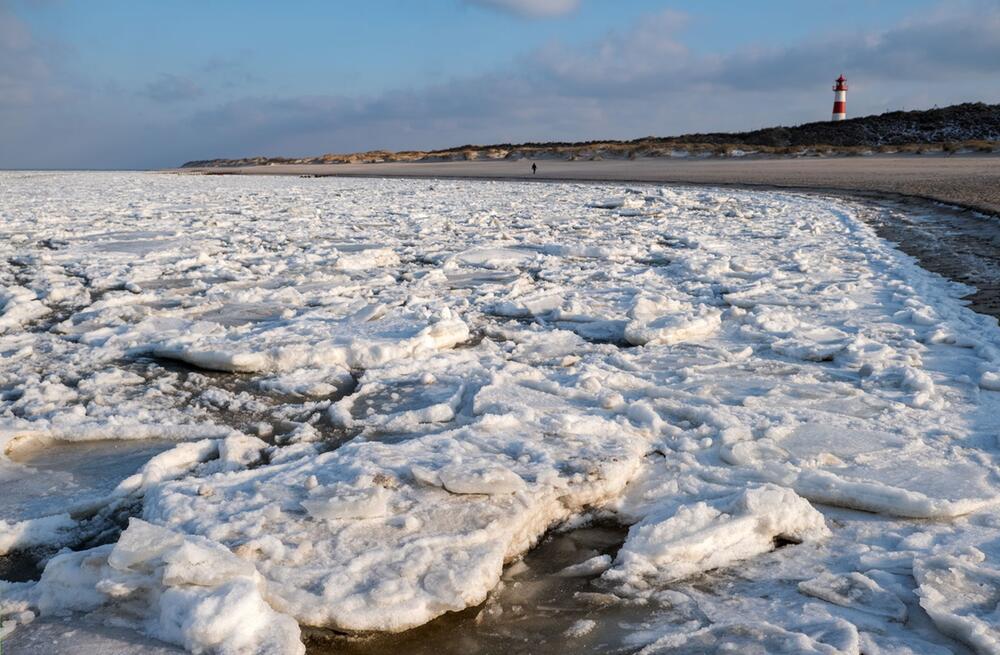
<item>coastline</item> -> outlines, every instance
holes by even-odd
[[[1000,156],[988,154],[958,155],[877,155],[862,157],[751,159],[687,159],[655,158],[591,161],[537,160],[538,174],[531,175],[529,160],[381,163],[355,164],[279,164],[264,166],[172,169],[172,172],[203,174],[435,178],[550,181],[653,183],[776,188],[848,192],[857,195],[889,195],[929,200],[1000,216]]]
[[[526,174],[531,161],[478,161],[464,162],[278,165],[235,168],[198,168],[174,169],[170,172],[213,175],[287,175],[315,177],[371,177],[504,180],[551,182],[666,184],[789,190],[843,196],[869,203],[874,210],[866,218],[882,238],[897,244],[903,252],[916,258],[924,268],[977,289],[966,297],[974,311],[1000,319],[1000,197],[1000,155],[962,155],[885,156],[802,159],[691,160],[653,159],[589,161],[540,160],[537,175]]]

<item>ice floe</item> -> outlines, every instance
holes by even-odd
[[[876,236],[862,218],[874,209],[851,201],[785,193],[603,185],[175,176],[155,174],[0,174],[0,490],[8,500],[0,515],[0,622],[17,639],[52,634],[52,617],[74,612],[200,653],[302,653],[304,629],[396,633],[475,606],[482,625],[516,625],[535,597],[531,553],[554,530],[580,529],[596,517],[630,526],[614,545],[581,551],[545,575],[574,589],[575,608],[551,635],[586,653],[618,648],[639,652],[998,653],[996,530],[1000,525],[1000,337],[995,320],[973,313],[960,298],[969,290],[930,274]]]
[[[1000,653],[1000,618],[997,611],[1000,606],[1000,569],[996,568],[982,551],[972,546],[953,549],[947,549],[930,555],[918,557],[914,563],[913,571],[918,585],[917,592],[921,605],[941,631],[971,646],[977,653]]]

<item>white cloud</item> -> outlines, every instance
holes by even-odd
[[[514,14],[520,16],[535,18],[550,17],[565,15],[576,10],[580,4],[580,0],[465,0],[466,4],[476,5]]]
[[[585,86],[600,85],[617,86],[639,80],[668,75],[675,78],[682,75],[693,62],[687,48],[675,38],[688,21],[686,15],[671,9],[645,17],[639,24],[623,32],[611,32],[603,38],[582,48],[569,48],[554,42],[529,58],[551,78],[566,86]]]

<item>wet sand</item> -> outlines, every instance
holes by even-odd
[[[407,163],[257,166],[240,168],[183,169],[192,172],[236,174],[466,178],[645,182],[777,187],[893,194],[929,199],[1000,215],[1000,155],[976,154],[956,155],[929,154],[925,155],[883,155],[847,157],[777,159],[675,159],[661,158],[591,161],[538,160],[537,175],[530,174],[530,161],[478,161]]]
[[[922,267],[955,281],[974,287],[975,291],[965,297],[974,311],[1000,319],[1000,218],[933,203],[883,199],[871,203],[869,212],[862,213],[862,217],[875,228],[880,237],[896,244],[900,250],[918,259]]]

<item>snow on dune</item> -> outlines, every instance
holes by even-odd
[[[1000,347],[996,321],[971,313],[958,298],[968,290],[932,275],[876,237],[850,202],[782,193],[438,181],[250,179],[136,174],[7,174],[0,190],[0,281],[0,488],[13,502],[0,512],[0,552],[33,557],[45,570],[25,582],[2,582],[3,631],[31,632],[33,618],[77,611],[201,653],[302,653],[300,625],[351,631],[402,631],[488,600],[502,584],[503,572],[553,528],[599,514],[632,526],[613,554],[592,554],[557,575],[590,579],[602,599],[648,609],[641,626],[615,628],[619,644],[643,652],[948,652],[965,647],[998,653],[996,605],[1000,584],[991,559],[1000,538],[1000,475],[997,469]],[[126,467],[100,467],[85,448],[60,457],[59,448],[99,440],[162,443]],[[558,631],[582,645],[610,634],[599,611]]]

